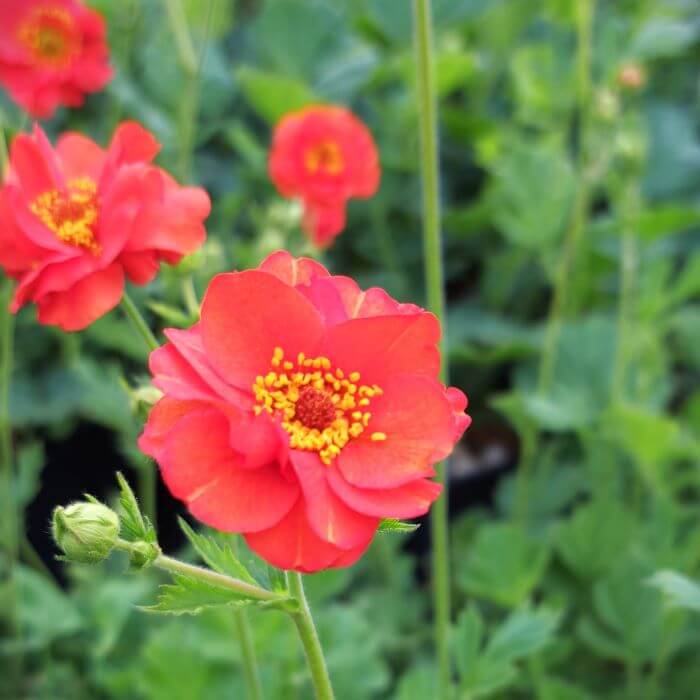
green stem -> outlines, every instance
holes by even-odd
[[[273,602],[284,600],[282,596],[250,583],[195,565],[183,562],[163,554],[161,554],[153,561],[152,565],[169,573],[182,575],[222,588],[228,589],[257,600]],[[119,538],[115,544],[115,548],[123,551],[130,552],[134,550],[135,544]]]
[[[595,0],[579,0],[575,3],[577,27],[577,54],[576,59],[578,130],[577,182],[570,223],[566,231],[562,251],[555,270],[552,295],[548,314],[544,341],[537,374],[537,394],[548,395],[552,386],[559,342],[569,295],[569,287],[579,242],[587,224],[591,195],[591,184],[588,169],[588,137],[590,114],[592,30]],[[523,449],[517,476],[515,514],[517,521],[526,522],[529,512],[529,483],[537,451],[538,433],[533,423],[525,431],[522,437]]]
[[[181,0],[164,0],[165,5],[181,65],[186,72],[190,74],[196,73],[197,69],[197,59],[194,47],[189,31],[187,23],[187,18]]]
[[[633,303],[637,265],[637,250],[634,226],[634,218],[638,203],[639,194],[636,185],[630,185],[621,203],[622,233],[620,267],[620,284],[617,326],[617,345],[612,377],[611,400],[613,404],[617,403],[623,398],[627,376],[627,371],[630,359],[631,343],[631,327],[633,323],[634,307]]]
[[[248,700],[262,700],[264,696],[261,683],[258,672],[255,652],[253,642],[252,634],[246,613],[242,610],[236,610],[234,613],[234,622],[237,632],[241,649],[242,659],[247,691]]]
[[[160,345],[140,312],[126,291],[124,291],[121,303],[122,308],[131,321],[134,327],[143,339],[150,352],[160,347]]]
[[[443,323],[441,350],[443,361],[441,376],[443,382],[447,383],[447,351],[446,342],[444,284],[441,243],[439,182],[437,103],[435,87],[432,42],[432,21],[430,0],[413,0],[415,53],[419,116],[421,154],[423,229],[427,306]],[[447,698],[450,691],[449,625],[450,621],[449,549],[448,534],[448,495],[445,462],[436,466],[437,478],[444,486],[444,492],[433,505],[431,513],[433,596],[435,623],[435,639],[438,667],[438,692],[441,699]]]
[[[34,547],[25,532],[20,535],[19,548],[21,556],[24,561],[49,580],[54,580],[54,576]]]
[[[13,363],[14,321],[9,308],[12,296],[13,286],[10,279],[5,279],[0,287],[0,492],[2,496],[2,508],[4,527],[2,534],[3,549],[6,554],[7,580],[7,609],[8,626],[12,635],[19,638],[18,602],[16,580],[16,569],[19,547],[19,513],[15,507],[13,496],[14,467],[13,463],[12,428],[9,406],[9,395]],[[9,667],[14,681],[20,677],[22,661],[20,656],[16,656]]]
[[[303,588],[302,576],[298,573],[289,572],[287,577],[290,592],[298,605],[298,610],[291,615],[296,626],[302,643],[311,675],[317,700],[333,700],[334,696],[325,660],[318,636]]]
[[[138,473],[139,481],[139,498],[143,511],[149,519],[153,525],[157,528],[157,486],[156,469],[154,463],[149,460],[142,460]]]

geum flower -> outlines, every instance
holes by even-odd
[[[38,125],[32,135],[20,134],[12,144],[8,171],[0,195],[0,267],[18,282],[11,307],[14,312],[32,300],[38,307],[38,321],[70,331],[82,329],[118,305],[123,293],[126,275],[134,284],[144,285],[155,277],[161,260],[173,264],[202,245],[206,235],[203,223],[211,208],[207,193],[200,188],[179,186],[166,172],[150,163],[160,149],[155,137],[134,122],[120,124],[107,151],[75,132],[61,135],[54,150]]]
[[[434,463],[447,456],[471,420],[465,414],[466,396],[456,388],[447,389],[438,381],[440,328],[437,318],[416,306],[398,303],[377,287],[363,292],[349,277],[332,276],[318,263],[278,251],[256,270],[216,275],[205,294],[200,322],[188,330],[166,330],[170,342],[152,353],[149,366],[164,396],[153,408],[138,445],[159,462],[164,481],[174,496],[185,502],[193,517],[219,530],[243,533],[249,546],[273,566],[307,572],[353,564],[368,546],[382,517],[411,518],[425,514],[442,489],[432,480]]]
[[[301,198],[304,208],[304,229],[318,247],[327,247],[345,226],[347,201],[351,198],[369,198],[377,192],[380,179],[380,167],[377,149],[371,134],[365,125],[347,109],[335,106],[311,106],[283,117],[275,128],[269,159],[269,172],[272,181],[283,196]]]
[[[0,81],[15,101],[33,116],[39,118],[50,117],[59,104],[77,108],[83,104],[85,94],[101,90],[112,77],[113,72],[109,64],[109,52],[105,35],[105,24],[101,15],[77,0],[0,0]]]

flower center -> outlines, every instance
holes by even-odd
[[[253,408],[255,414],[260,415],[263,411],[279,417],[281,426],[290,436],[290,448],[317,452],[322,462],[328,466],[351,439],[360,436],[368,426],[371,416],[369,409],[372,398],[382,394],[381,387],[359,384],[360,372],[352,372],[347,375],[339,368],[332,369],[330,360],[324,357],[306,358],[302,352],[297,357],[296,362],[285,360],[283,350],[279,347],[274,350],[269,373],[256,377],[253,390],[257,404]],[[379,441],[387,439],[384,433],[376,432],[371,435],[372,440]]]
[[[18,34],[20,42],[28,48],[33,58],[39,63],[51,68],[65,68],[70,64],[80,48],[80,36],[73,18],[70,13],[60,7],[39,7],[20,26]]]
[[[63,242],[86,249],[97,255],[101,249],[96,240],[95,235],[99,212],[96,183],[91,179],[84,177],[70,180],[66,191],[50,190],[39,195],[30,205],[30,210]]]
[[[336,142],[329,140],[324,140],[308,149],[305,153],[305,167],[309,173],[316,173],[320,171],[332,175],[336,175],[343,171],[344,165],[344,160],[340,148]]]

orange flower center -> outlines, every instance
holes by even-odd
[[[330,360],[325,357],[307,358],[300,352],[295,362],[285,360],[283,350],[278,347],[274,351],[269,372],[256,378],[253,388],[256,401],[253,411],[258,416],[264,411],[280,418],[282,427],[290,436],[290,448],[317,452],[322,462],[328,466],[350,440],[362,434],[368,426],[371,416],[369,409],[372,399],[383,393],[380,387],[360,384],[360,372],[352,372],[347,375],[339,368],[333,369]],[[375,441],[386,440],[386,434],[374,431],[370,438]]]
[[[79,52],[81,40],[75,21],[69,12],[59,7],[39,7],[20,25],[18,35],[20,42],[28,48],[33,58],[40,64],[53,68],[64,68],[70,64],[75,56]]]
[[[305,167],[309,173],[316,173],[320,171],[327,174],[336,175],[343,171],[344,165],[343,155],[338,145],[335,141],[325,140],[314,145],[305,152]]]
[[[86,249],[97,255],[101,250],[95,235],[99,212],[96,183],[91,178],[83,177],[69,181],[67,191],[50,190],[39,195],[30,205],[30,210],[63,242]]]

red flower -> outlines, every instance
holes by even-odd
[[[202,222],[211,209],[208,196],[201,188],[181,187],[163,170],[151,164],[160,147],[152,135],[134,122],[121,124],[106,151],[85,137],[75,133],[63,133],[54,150],[38,125],[32,135],[19,134],[12,144],[9,168],[0,195],[0,268],[19,281],[11,308],[15,312],[28,301],[37,303],[39,322],[57,325],[67,331],[82,329],[118,305],[123,292],[125,275],[134,283],[144,285],[155,277],[161,260],[173,264],[199,247],[207,236]]]
[[[38,118],[50,117],[58,105],[77,107],[84,103],[84,94],[101,90],[113,75],[108,62],[109,54],[105,36],[105,25],[101,15],[77,0],[0,0],[0,82],[17,102],[32,115]]]
[[[138,445],[160,463],[163,479],[175,497],[185,501],[193,516],[217,529],[243,533],[251,549],[279,568],[307,571],[350,565],[362,555],[383,517],[410,518],[425,514],[442,489],[432,480],[434,463],[447,456],[471,420],[464,413],[467,401],[461,390],[445,388],[437,379],[440,358],[436,344],[441,333],[436,317],[411,304],[399,304],[378,287],[362,292],[350,278],[331,276],[319,263],[280,252],[269,257],[258,269],[218,275],[212,281],[204,299],[200,323],[190,329],[166,331],[170,342],[152,353],[149,366],[164,397],[154,406]]]
[[[315,243],[321,247],[329,245],[345,226],[345,213],[347,202],[351,197],[368,198],[376,193],[380,178],[380,168],[377,150],[369,130],[347,109],[331,106],[313,106],[285,116],[276,126],[269,161],[270,177],[283,196],[300,198],[304,205],[304,227]]]

